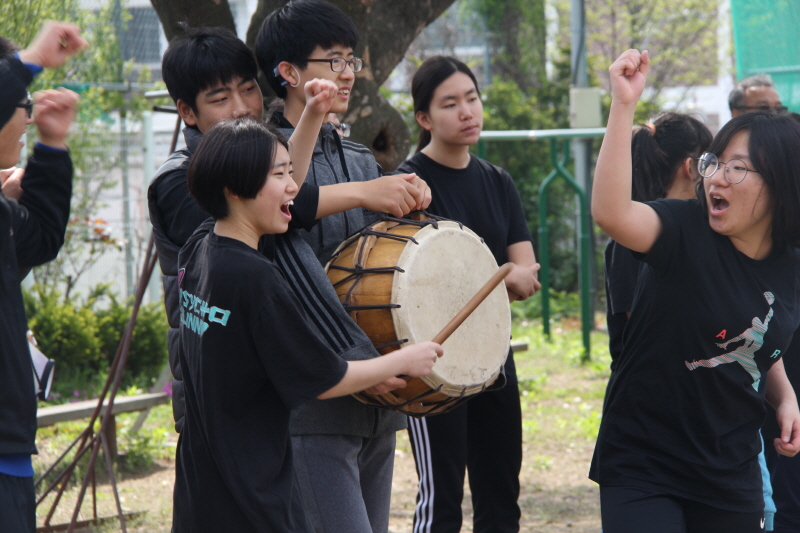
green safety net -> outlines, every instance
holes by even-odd
[[[800,112],[800,26],[800,0],[730,0],[731,8],[737,81],[759,73],[770,74],[783,103],[793,111]]]

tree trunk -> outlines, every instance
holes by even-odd
[[[410,143],[408,129],[400,114],[380,95],[379,88],[403,57],[409,45],[419,33],[449,7],[455,0],[330,0],[352,18],[361,38],[354,54],[365,59],[365,68],[357,74],[349,109],[343,120],[352,124],[351,139],[367,146],[372,150],[379,164],[387,171],[394,170],[408,155]],[[179,22],[187,19],[192,26],[223,26],[235,29],[227,0],[151,0],[165,29],[168,40],[180,32]],[[287,0],[260,0],[248,28],[246,42],[252,49],[259,28],[268,14],[276,8],[286,4]],[[262,89],[269,100],[275,95],[262,82]]]
[[[171,41],[174,37],[183,33],[179,23],[186,22],[191,27],[201,27],[205,26],[224,27],[236,32],[235,23],[227,0],[151,0],[151,3],[156,11],[161,22],[167,40]]]

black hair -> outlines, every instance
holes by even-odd
[[[359,38],[355,25],[342,10],[330,3],[323,0],[292,0],[283,6],[271,12],[262,23],[255,41],[255,54],[259,65],[267,81],[278,97],[285,98],[287,93],[282,76],[275,71],[279,63],[285,61],[303,69],[307,67],[307,60],[318,46],[324,49],[329,49],[337,45],[355,49]]]
[[[187,182],[190,193],[204,211],[216,220],[228,217],[228,206],[224,191],[246,199],[254,199],[266,182],[279,143],[288,149],[287,141],[275,128],[260,120],[249,118],[241,118],[218,122],[203,135],[190,160],[187,172]]]
[[[677,171],[687,158],[696,159],[707,150],[712,140],[712,134],[704,124],[689,115],[668,112],[660,114],[651,124],[639,126],[632,136],[632,200],[643,202],[665,198]]]
[[[720,155],[737,133],[744,131],[749,133],[748,148],[749,156],[753,166],[759,173],[769,191],[772,204],[772,234],[773,246],[778,249],[800,246],[800,126],[791,116],[770,111],[760,111],[744,114],[734,118],[725,125],[713,140],[707,151]],[[698,198],[705,209],[707,209],[706,199],[702,179],[696,189]]]
[[[253,53],[235,34],[226,28],[186,28],[185,33],[174,39],[165,52],[162,61],[162,76],[170,95],[176,103],[180,99],[191,107],[197,113],[196,100],[199,93],[210,88],[219,83],[226,84],[238,77],[244,80],[256,79],[258,70]]]
[[[437,88],[452,75],[458,72],[468,75],[474,84],[479,96],[480,92],[476,78],[468,66],[454,57],[440,56],[433,56],[426,60],[419,68],[413,77],[411,90],[415,114],[420,111],[428,113],[433,96]],[[430,143],[431,133],[423,128],[420,133],[417,149],[417,153]]]
[[[745,106],[746,90],[752,87],[761,87],[774,88],[774,83],[771,77],[767,74],[758,74],[741,80],[731,92],[728,99],[729,107],[731,111],[744,108]]]
[[[19,51],[19,48],[16,43],[7,38],[0,36],[0,58],[7,56]]]

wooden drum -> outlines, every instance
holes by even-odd
[[[341,244],[326,267],[328,276],[353,320],[364,330],[380,353],[385,354],[406,345],[431,340],[464,306],[498,269],[495,259],[480,237],[461,224],[418,213],[407,219],[387,217],[352,236]],[[357,399],[370,405],[399,411],[417,417],[444,412],[485,389],[497,379],[510,348],[511,323],[510,308],[504,282],[500,283],[468,318],[443,344],[444,354],[435,365],[432,374],[423,378],[407,378],[407,386],[383,395],[355,394]]]

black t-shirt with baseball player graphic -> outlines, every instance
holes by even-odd
[[[661,200],[650,203],[662,220],[664,230],[648,254],[640,256],[645,263],[641,271],[630,319],[624,333],[624,348],[618,360],[613,383],[609,387],[589,478],[604,486],[631,486],[692,499],[722,509],[743,512],[759,512],[764,506],[758,458],[761,447],[758,431],[766,414],[764,404],[768,369],[785,352],[800,321],[800,250],[776,251],[763,260],[753,260],[736,250],[729,238],[711,231],[704,211],[697,200]]]
[[[181,361],[186,393],[186,416],[177,452],[173,532],[311,532],[294,478],[288,424],[291,409],[338,384],[347,369],[347,362],[335,355],[308,327],[301,305],[276,266],[259,252],[242,242],[213,234],[213,221],[205,222],[186,243],[178,257],[181,322]]]

